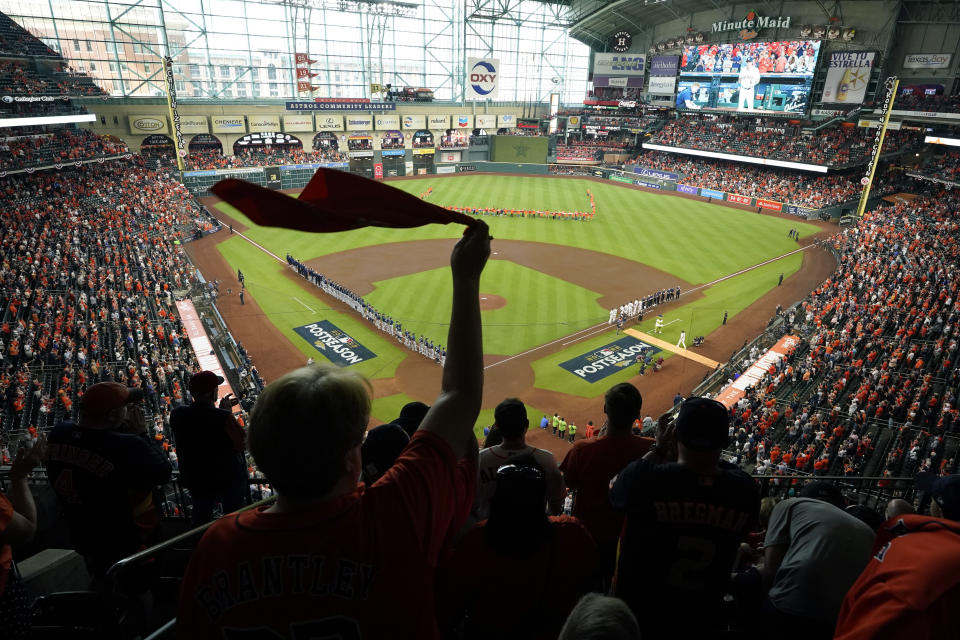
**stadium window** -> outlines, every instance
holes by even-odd
[[[116,64],[114,62],[110,62],[109,64],[109,68],[111,72],[116,72],[117,70]]]
[[[113,118],[113,124],[115,125],[119,125],[118,115],[114,115]]]
[[[192,64],[190,66],[190,74],[192,77],[196,77],[200,75],[200,71],[199,66],[200,65]]]
[[[277,71],[275,66],[271,64],[267,68],[268,79],[273,80],[277,80]]]
[[[146,73],[150,73],[151,71],[151,64],[149,63],[144,63],[143,68],[144,66],[144,72]]]
[[[105,116],[101,116],[100,120],[102,125],[105,126],[106,126],[107,122],[106,123],[106,118]]]
[[[79,51],[81,50],[79,42],[79,40],[75,39],[74,41],[73,39],[74,51]]]
[[[86,51],[88,52],[92,52],[93,50],[92,43],[90,40],[86,40],[88,41],[85,41],[86,45]]]
[[[224,77],[229,77],[230,73],[230,67],[226,65],[222,65],[220,68],[220,75]]]
[[[90,72],[91,71],[96,71],[96,65],[94,62],[90,62],[89,65]]]

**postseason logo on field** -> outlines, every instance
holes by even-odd
[[[603,346],[596,350],[559,364],[559,366],[589,383],[594,383],[636,364],[636,359],[639,355],[652,356],[661,350],[631,336],[627,336]]]
[[[329,321],[323,320],[311,324],[295,327],[294,331],[310,344],[325,357],[333,363],[342,367],[350,366],[376,357],[376,355],[348,334]]]

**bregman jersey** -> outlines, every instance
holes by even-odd
[[[626,513],[613,593],[624,600],[637,615],[643,628],[654,633],[707,625],[719,621],[717,614],[739,544],[756,525],[759,508],[759,495],[755,482],[737,467],[725,463],[717,476],[699,475],[678,464],[655,465],[643,459],[627,465],[617,478],[611,490],[611,503]],[[644,614],[657,611],[655,618]]]
[[[442,438],[419,430],[388,473],[370,488],[363,487],[305,512],[269,513],[264,508],[227,516],[214,524],[203,537],[193,555],[181,591],[177,628],[179,638],[338,638],[342,640],[388,638],[438,638],[433,595],[434,569],[452,527],[461,525],[452,521],[465,515],[461,500],[471,504],[477,474],[475,464],[458,465],[452,449]]]

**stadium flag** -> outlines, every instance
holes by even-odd
[[[316,77],[319,75],[311,72],[309,68],[296,68],[296,78],[311,78]]]
[[[379,182],[341,171],[320,168],[297,199],[249,182],[232,178],[219,181],[210,188],[213,193],[245,214],[256,224],[312,232],[335,232],[372,226],[394,228],[411,228],[431,223],[446,224],[453,222],[471,226],[476,222],[472,217],[431,204],[413,195]]]
[[[319,61],[308,58],[308,54],[299,52],[295,54],[295,61],[296,65],[307,65],[314,64]]]

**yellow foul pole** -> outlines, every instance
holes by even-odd
[[[173,63],[171,57],[167,56],[162,59],[167,87],[166,94],[168,109],[172,130],[175,149],[175,153],[178,169],[182,172],[184,169],[183,157],[187,154],[184,149],[179,116],[177,105],[177,99],[176,88],[173,73]]]
[[[899,82],[897,76],[891,76],[886,80],[883,107],[883,115],[875,137],[869,167],[867,172],[861,181],[864,186],[857,211],[857,216],[862,218],[869,198],[875,174],[879,161],[883,145]]]

